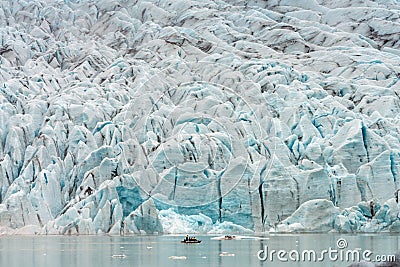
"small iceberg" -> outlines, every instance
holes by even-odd
[[[188,258],[185,256],[170,256],[169,259],[176,260],[185,260]]]
[[[233,257],[236,255],[233,253],[223,252],[219,254],[219,256],[223,257],[227,257],[225,256],[229,257]]]
[[[126,258],[126,255],[124,254],[116,254],[112,255],[112,258]]]

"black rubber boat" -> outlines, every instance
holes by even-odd
[[[194,243],[201,243],[201,240],[182,240],[181,243],[191,244]]]

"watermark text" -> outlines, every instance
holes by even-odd
[[[317,251],[310,249],[301,250],[295,249],[289,251],[282,249],[278,250],[270,249],[266,244],[263,249],[258,251],[257,256],[260,261],[267,261],[274,262],[272,261],[290,262],[317,262],[330,261],[335,262],[339,261],[344,262],[357,262],[361,261],[376,262],[394,262],[396,259],[395,255],[374,255],[372,251],[367,249],[363,250],[360,248],[348,249],[347,239],[341,238],[336,241],[336,247],[331,247]]]

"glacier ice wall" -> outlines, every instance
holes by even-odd
[[[188,232],[265,231],[271,229],[286,231],[322,230],[363,231],[399,230],[398,206],[393,194],[400,188],[400,49],[400,4],[396,1],[366,1],[223,0],[192,1],[152,0],[120,1],[64,0],[10,0],[0,2],[0,223],[4,233],[93,234],[100,233],[123,234]],[[328,216],[329,220],[315,226],[322,213]]]

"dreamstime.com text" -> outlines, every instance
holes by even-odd
[[[257,256],[260,261],[268,261],[272,262],[276,261],[287,262],[319,262],[330,261],[335,262],[339,261],[344,262],[357,262],[361,261],[376,262],[395,262],[396,258],[395,255],[375,255],[371,250],[363,250],[360,248],[348,249],[347,239],[341,238],[336,241],[336,247],[331,247],[318,251],[310,249],[302,250],[293,249],[289,251],[282,249],[278,250],[270,249],[266,244],[263,249],[258,251]]]

